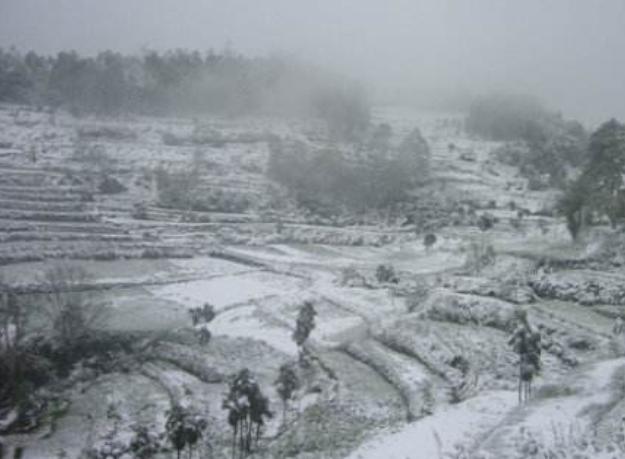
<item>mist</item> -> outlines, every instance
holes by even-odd
[[[0,0],[0,459],[156,459],[337,458],[352,459],[513,458],[625,458],[625,0]]]
[[[0,6],[0,44],[49,54],[70,49],[89,54],[108,49],[128,53],[149,49],[160,50],[182,48],[203,50],[231,47],[247,55],[289,54],[337,69],[361,80],[379,102],[434,103],[439,99],[457,101],[482,93],[495,91],[533,94],[568,115],[589,123],[625,115],[625,96],[622,82],[625,78],[625,4],[620,1],[592,2],[559,0],[547,2],[535,0],[520,3],[482,0],[476,2],[391,0],[383,2],[349,0],[308,2],[273,0],[258,2],[248,0],[214,1],[191,0],[183,2],[170,0],[96,1],[3,0]]]
[[[494,0],[482,0],[474,2],[429,0],[421,1],[322,0],[308,3],[283,0],[251,1],[247,0],[215,1],[133,0],[85,1],[3,0],[0,4],[0,44],[49,54],[71,49],[90,55],[107,49],[133,54],[144,49],[162,50],[180,48],[199,50],[232,48],[246,55],[292,54],[302,59],[330,67],[357,79],[367,86],[377,102],[436,104],[439,100],[456,103],[485,92],[510,92],[536,95],[548,105],[584,122],[594,124],[608,118],[625,116],[625,96],[622,82],[625,78],[625,3],[619,1],[593,2],[556,0],[550,1],[503,2]]]

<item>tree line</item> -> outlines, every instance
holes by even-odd
[[[495,95],[476,99],[470,108],[465,125],[468,133],[487,139],[508,142],[499,152],[499,158],[519,167],[522,174],[531,181],[540,175],[549,177],[547,185],[562,189],[562,194],[558,204],[558,211],[565,217],[569,231],[573,239],[577,238],[583,226],[607,220],[613,228],[625,222],[625,125],[614,119],[609,120],[590,133],[578,122],[565,119],[560,115],[544,108],[538,101],[528,97]]]
[[[559,204],[560,209],[566,218],[569,231],[575,240],[583,225],[592,223],[596,219],[604,217],[608,219],[613,228],[625,221],[625,183],[623,179],[625,172],[625,125],[613,119],[601,125],[591,136],[588,148],[588,157],[576,179],[570,182]]]
[[[116,115],[124,113],[167,115],[190,115],[212,113],[235,115],[261,113],[295,113],[322,117],[340,135],[347,135],[359,125],[368,121],[369,109],[365,94],[357,84],[347,79],[288,57],[246,57],[230,50],[201,52],[178,49],[164,52],[147,51],[139,55],[125,55],[111,51],[101,52],[95,56],[82,56],[73,51],[63,51],[54,56],[41,55],[31,51],[24,54],[13,48],[7,50],[0,48],[0,102],[65,108],[78,115],[83,114]]]

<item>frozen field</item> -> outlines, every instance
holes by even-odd
[[[189,134],[191,120],[137,119],[124,121],[138,136],[132,141],[94,140],[112,159],[128,190],[116,197],[95,192],[92,201],[80,200],[88,184],[66,184],[62,179],[77,173],[81,166],[71,159],[77,127],[116,124],[112,121],[60,119],[52,126],[42,114],[23,112],[31,124],[17,123],[7,107],[0,109],[0,139],[11,139],[11,147],[0,149],[0,274],[27,294],[40,295],[41,272],[54,260],[70,258],[91,275],[85,288],[111,309],[101,328],[111,332],[132,332],[139,336],[140,356],[102,373],[76,369],[75,382],[58,389],[64,405],[54,418],[28,432],[6,437],[9,448],[23,447],[23,459],[78,458],[86,448],[129,443],[133,425],[144,425],[163,435],[166,410],[175,403],[192,406],[208,416],[213,458],[230,457],[231,430],[221,403],[230,376],[243,367],[254,371],[276,414],[268,423],[255,457],[338,458],[360,459],[515,458],[535,436],[550,444],[558,443],[557,432],[579,431],[590,438],[597,433],[607,438],[618,433],[625,410],[620,353],[625,346],[611,338],[613,319],[600,304],[582,305],[569,290],[554,288],[553,298],[527,293],[527,282],[538,277],[536,263],[554,253],[574,259],[584,258],[585,248],[571,244],[562,220],[536,212],[553,203],[553,191],[527,191],[524,179],[489,156],[496,143],[475,140],[440,123],[458,114],[426,114],[394,108],[377,109],[373,121],[389,123],[398,137],[419,125],[431,147],[433,175],[447,184],[434,192],[440,199],[470,201],[499,219],[489,232],[480,232],[474,225],[448,225],[437,232],[437,242],[427,250],[415,228],[383,219],[376,224],[317,224],[300,213],[284,210],[282,230],[261,210],[232,215],[215,212],[196,213],[197,221],[189,221],[187,212],[158,208],[153,201],[154,186],[141,180],[142,170],[163,164],[175,168],[192,160],[193,147],[164,145],[160,133]],[[266,142],[232,142],[222,147],[205,147],[215,171],[203,179],[207,187],[242,190],[261,200],[269,185],[261,170],[240,164],[264,164],[268,156]],[[525,405],[518,406],[516,355],[509,349],[505,315],[519,306],[527,309],[531,323],[542,328],[552,344],[543,351],[543,371],[535,382],[535,398]],[[304,372],[307,379],[286,410],[286,429],[282,424],[282,405],[273,385],[280,365],[298,360],[298,348],[292,337],[300,306],[310,300],[318,313],[308,346],[314,360]],[[244,120],[216,119],[207,123],[229,136],[271,133],[304,137],[300,127],[270,119]],[[600,275],[608,300],[625,272],[590,272],[568,266],[537,279],[549,286]],[[217,315],[209,326],[212,338],[208,346],[199,344],[187,309],[211,303]],[[477,273],[467,269],[471,243],[489,243],[498,254],[494,262]],[[400,280],[395,284],[376,281],[376,268],[392,264]],[[134,203],[147,201],[147,218],[134,218]],[[518,226],[510,202],[530,213]],[[41,152],[36,165],[25,157],[32,145]],[[462,374],[455,362],[461,357],[470,363],[470,373]],[[432,293],[429,302],[417,295],[420,288]],[[475,160],[463,160],[458,153],[470,151]],[[346,280],[346,272],[358,273],[356,281]]]

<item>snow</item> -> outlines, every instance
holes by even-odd
[[[294,278],[268,273],[252,273],[244,275],[213,279],[184,282],[163,286],[151,287],[150,290],[155,296],[174,301],[190,308],[200,306],[207,302],[213,304],[218,311],[234,304],[245,303],[255,299],[276,295],[283,295],[297,291],[300,287],[301,282]]]
[[[224,335],[234,337],[245,337],[263,341],[274,348],[287,354],[292,356],[296,356],[298,352],[297,346],[292,339],[290,329],[268,325],[261,320],[262,314],[258,312],[256,306],[246,306],[232,309],[218,315],[210,325],[210,328],[215,335]]]
[[[471,441],[479,437],[497,425],[509,411],[518,403],[516,392],[499,391],[484,394],[456,405],[451,405],[441,409],[433,415],[407,425],[396,432],[385,432],[364,443],[348,456],[348,459],[431,459],[441,457],[454,451],[454,445]]]
[[[375,112],[376,121],[391,121],[396,136],[402,136],[418,125],[431,144],[434,176],[448,179],[448,189],[440,192],[444,198],[480,201],[496,200],[498,208],[489,210],[502,219],[495,229],[482,236],[477,228],[466,226],[448,227],[437,232],[437,244],[430,250],[423,249],[422,236],[384,224],[341,228],[287,223],[290,240],[322,241],[327,244],[279,244],[256,247],[238,245],[224,248],[230,253],[245,255],[274,268],[273,272],[202,255],[192,259],[156,260],[123,260],[83,263],[100,283],[168,283],[112,292],[117,322],[112,328],[174,329],[189,326],[186,309],[212,303],[219,314],[208,326],[213,336],[252,338],[260,351],[249,363],[267,368],[269,387],[284,354],[294,359],[298,352],[291,336],[298,308],[305,299],[314,299],[318,314],[310,340],[319,353],[336,366],[354,411],[370,411],[367,420],[374,424],[380,417],[370,406],[381,404],[395,415],[403,409],[395,387],[387,383],[368,366],[331,349],[344,343],[375,354],[376,362],[391,374],[396,385],[418,401],[423,397],[420,389],[430,380],[442,392],[448,388],[413,358],[392,351],[370,338],[368,330],[400,336],[413,348],[426,355],[429,366],[444,370],[453,355],[468,355],[483,375],[480,395],[455,405],[446,405],[446,397],[436,398],[432,415],[412,423],[386,427],[371,438],[370,426],[363,426],[364,442],[350,455],[350,459],[430,459],[448,457],[459,443],[471,451],[486,450],[498,457],[511,457],[511,433],[520,428],[531,429],[545,441],[552,442],[553,426],[590,425],[589,407],[611,402],[615,394],[610,385],[612,376],[625,360],[614,360],[576,371],[562,381],[547,363],[542,376],[535,381],[536,389],[556,381],[559,387],[571,386],[573,395],[537,398],[518,408],[516,391],[498,391],[515,384],[516,366],[506,353],[505,335],[498,331],[441,322],[431,326],[417,318],[409,323],[405,302],[385,288],[368,289],[338,286],[339,270],[351,266],[371,280],[378,264],[391,264],[407,283],[416,277],[449,272],[462,267],[464,260],[463,249],[470,241],[486,239],[498,251],[496,266],[485,270],[497,283],[510,271],[513,278],[521,269],[512,265],[521,259],[512,250],[542,254],[542,248],[561,255],[571,249],[563,220],[543,217],[524,217],[522,231],[512,229],[507,222],[517,215],[506,206],[513,199],[519,208],[538,210],[553,200],[553,192],[526,192],[524,180],[514,176],[516,170],[488,161],[491,149],[499,144],[463,138],[463,134],[443,133],[436,125],[442,114],[417,114],[413,111],[388,108]],[[93,413],[105,420],[105,406],[126,401],[157,403],[144,418],[162,416],[168,404],[167,394],[152,382],[118,377],[111,382],[93,388],[73,406],[51,437],[28,451],[26,457],[48,457],[61,445],[71,452],[81,449],[89,427],[97,429],[96,440],[108,430],[86,416]],[[193,239],[202,251],[212,246],[222,232],[249,244],[272,240],[263,233],[272,223],[258,224],[259,214],[236,215],[253,223],[223,225],[217,221],[229,216],[213,213],[211,226],[155,221],[136,222],[123,207],[131,208],[132,200],[148,198],[146,189],[139,193],[133,187],[127,202],[107,201],[107,212],[123,212],[108,218],[107,228],[146,229],[174,245]],[[186,136],[192,127],[183,120],[146,120],[139,144],[121,142],[114,147],[105,144],[107,153],[129,169],[150,168],[161,162],[173,170],[187,163],[195,148],[163,146],[160,130]],[[261,186],[264,178],[235,169],[237,161],[266,159],[266,146],[228,145],[221,149],[206,148],[210,156],[226,173],[208,178],[214,185],[231,189]],[[457,284],[447,292],[434,294],[424,306],[435,310],[449,309],[463,299],[479,318],[513,311],[512,305],[458,292]],[[557,306],[539,302],[535,308],[568,325],[556,327],[571,331],[570,323],[586,324],[586,330],[609,333],[609,320],[594,318],[595,312],[560,301]],[[211,398],[219,414],[218,399],[205,386],[185,371],[161,365],[155,369],[167,386],[177,387],[187,403]],[[226,363],[215,364],[224,374],[232,371],[235,350],[230,340],[217,340],[198,352],[200,362],[219,349]],[[563,291],[575,293],[592,275],[579,270],[554,274],[548,279]],[[23,283],[43,268],[43,263],[25,263],[0,270]],[[265,128],[265,120],[236,120],[219,126],[225,135],[251,128]],[[617,291],[623,276],[598,274],[607,295]],[[4,133],[25,147],[32,142],[23,130],[13,126]],[[390,234],[399,242],[381,247],[366,246],[367,241]],[[290,127],[267,123],[267,127],[286,136],[304,136]],[[58,165],[57,150],[41,156],[43,165]],[[310,393],[298,401],[302,407],[317,403],[320,396]],[[62,141],[70,145],[75,121],[68,122]],[[365,246],[329,245],[351,242],[362,235]],[[460,152],[470,152],[476,162],[458,161]],[[459,150],[450,154],[447,145],[453,141]],[[184,394],[185,386],[194,388],[193,397]],[[323,458],[327,450],[310,453]],[[550,230],[543,234],[539,220]],[[262,342],[278,351],[276,356]],[[287,215],[299,222],[300,215]],[[294,275],[277,274],[281,269]],[[397,406],[387,402],[397,399]]]
[[[324,344],[331,346],[340,343],[337,336],[351,330],[363,326],[364,323],[362,319],[352,316],[346,316],[348,317],[343,317],[328,319],[324,317],[319,318],[312,334],[315,339],[323,341]]]

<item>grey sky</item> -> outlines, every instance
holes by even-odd
[[[0,0],[0,45],[51,53],[65,48],[90,53],[106,49],[135,53],[143,48],[166,49],[179,47],[196,49],[221,48],[229,41],[236,50],[249,54],[288,52],[350,73],[372,87],[381,95],[395,92],[420,94],[465,91],[477,93],[493,90],[533,93],[568,115],[594,122],[613,116],[625,119],[625,0],[250,0]]]

